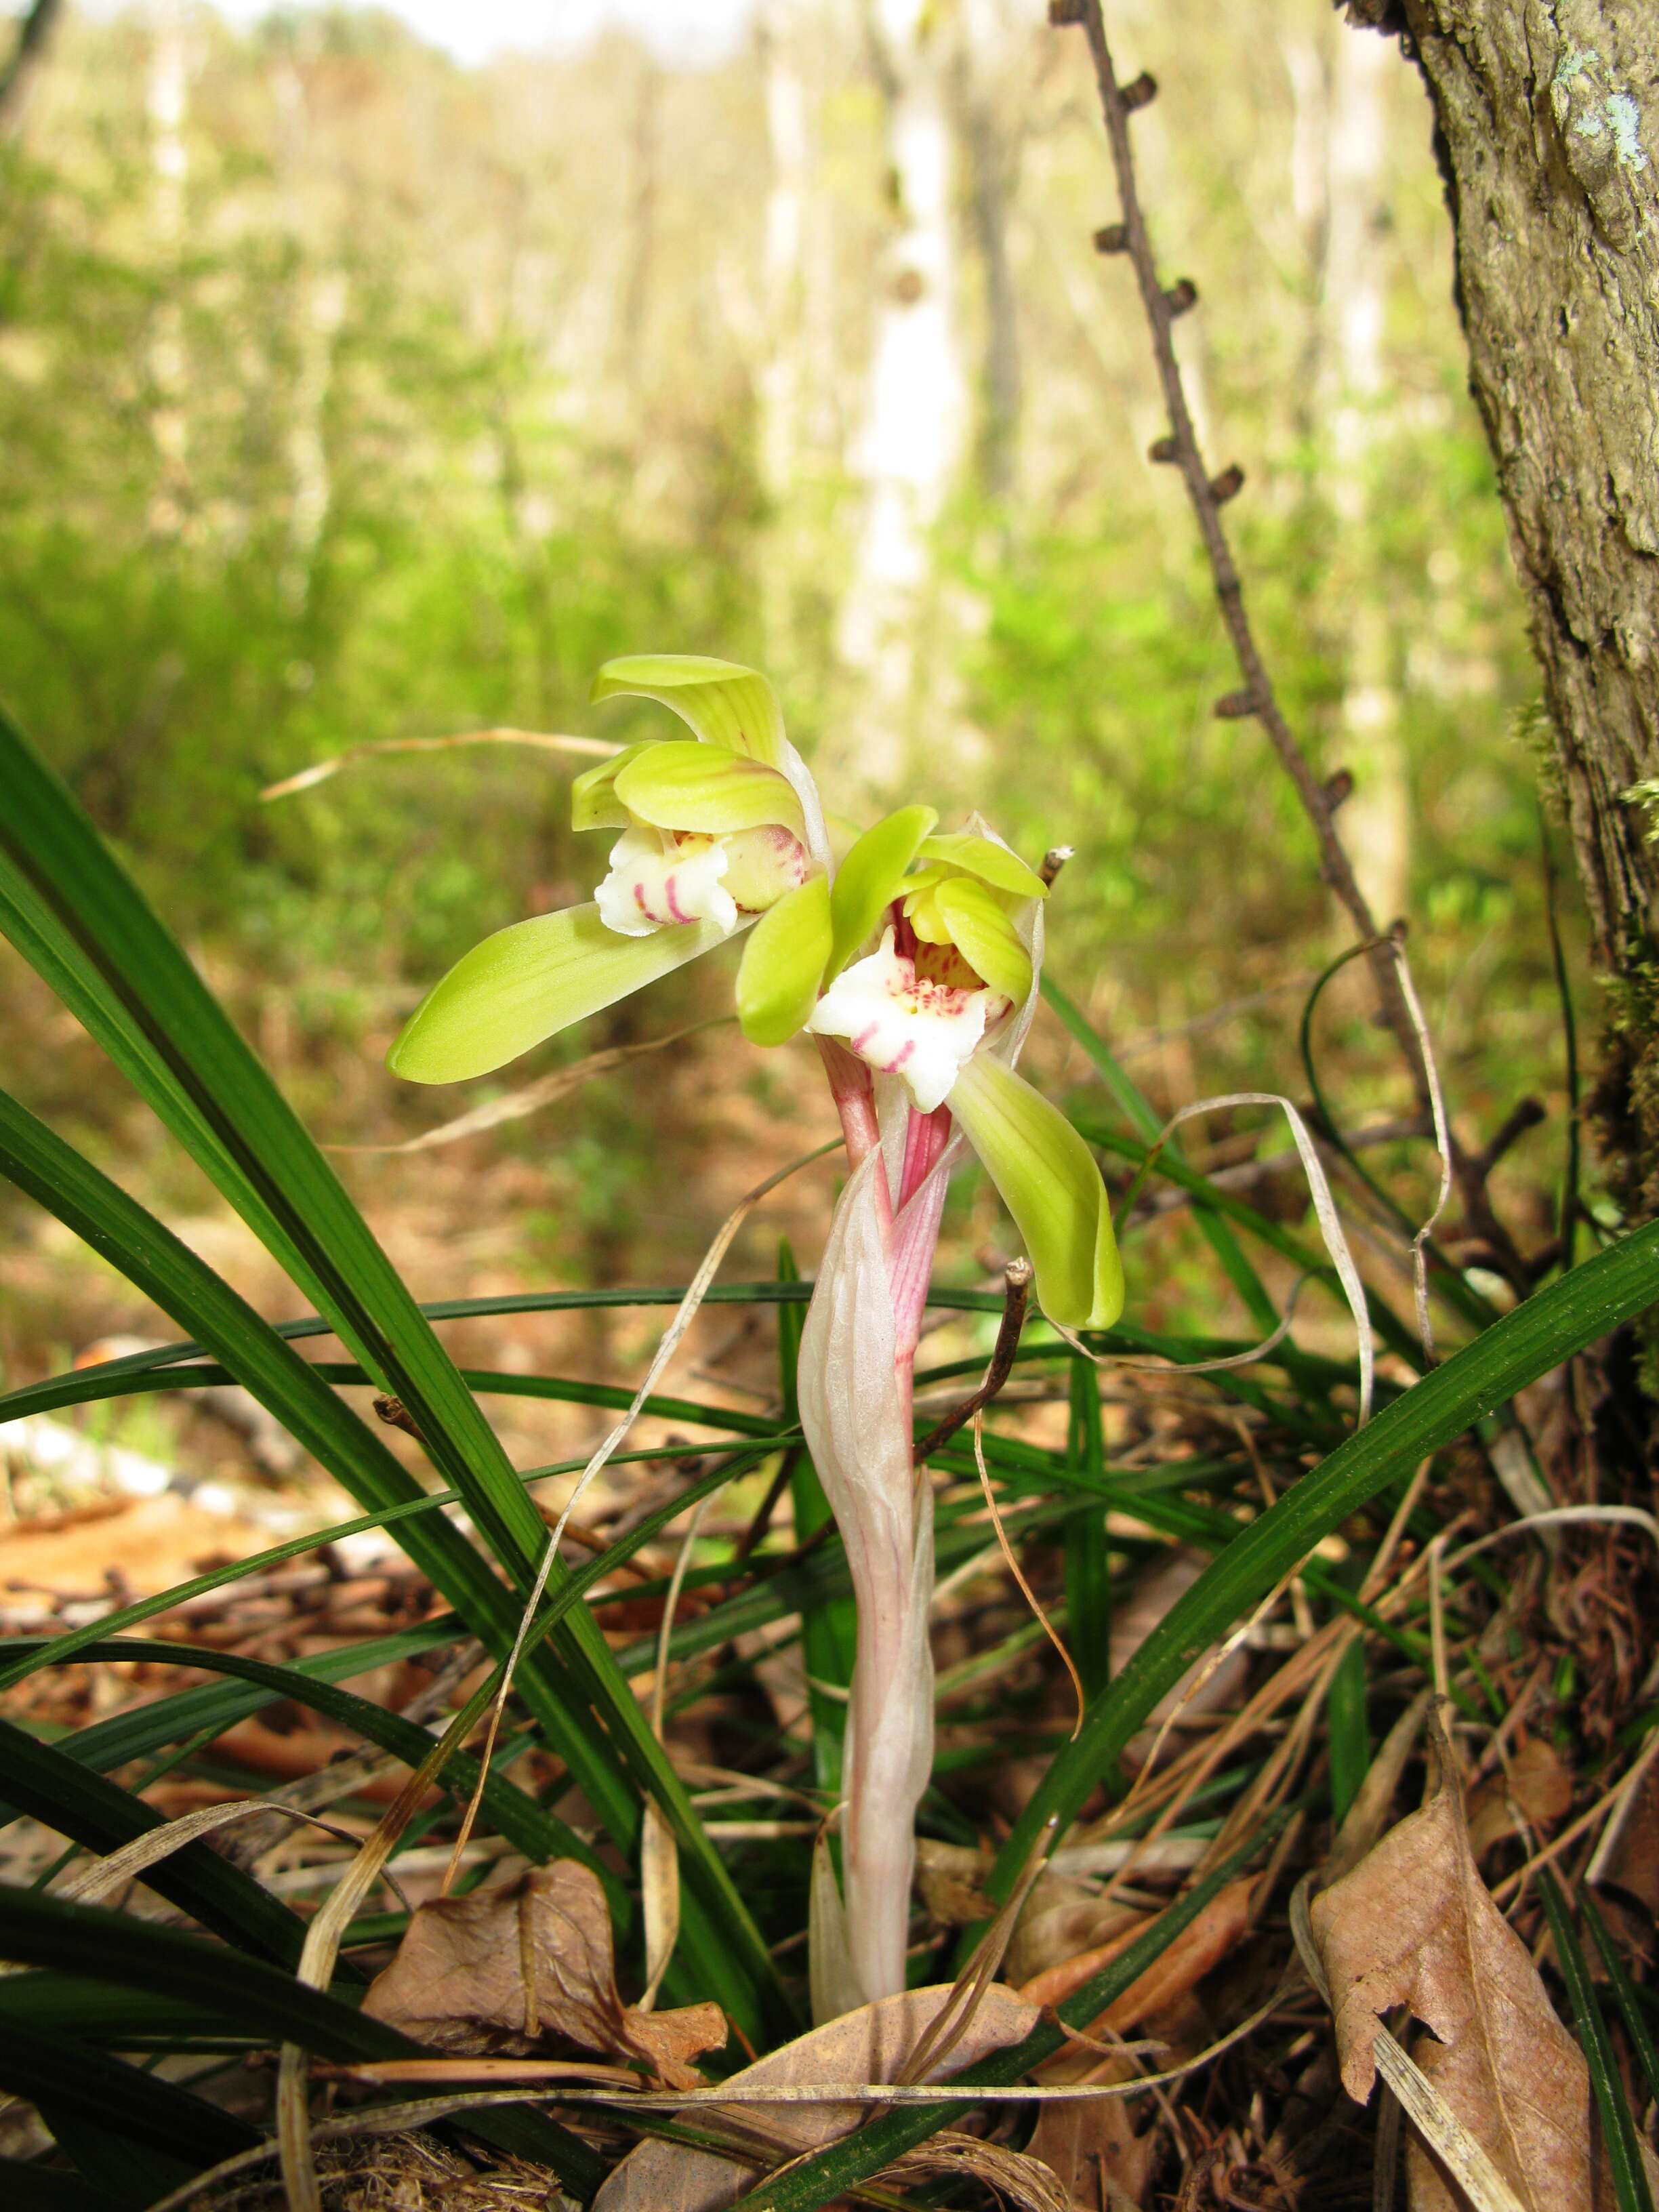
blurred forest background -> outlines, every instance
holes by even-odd
[[[424,985],[485,930],[584,894],[601,857],[567,830],[568,762],[515,749],[382,757],[275,804],[261,789],[354,744],[500,726],[630,736],[636,726],[585,703],[599,662],[629,650],[705,651],[765,667],[832,804],[859,821],[896,793],[984,811],[1024,852],[1077,848],[1052,907],[1051,971],[1088,1007],[1160,1109],[1240,1085],[1302,1091],[1296,1029],[1310,981],[1348,940],[1317,878],[1311,840],[1256,724],[1212,718],[1233,671],[1180,486],[1147,455],[1164,424],[1130,271],[1091,245],[1115,208],[1084,44],[1052,34],[1033,0],[767,0],[729,52],[689,64],[612,27],[580,46],[464,68],[378,11],[280,12],[246,29],[182,0],[93,16],[68,9],[7,108],[0,164],[0,685],[232,1003],[325,1143],[389,1146],[493,1093],[416,1094],[384,1075],[382,1052]],[[1342,826],[1378,913],[1410,915],[1413,961],[1458,1120],[1476,1144],[1530,1091],[1553,1123],[1505,1161],[1505,1206],[1547,1234],[1559,1168],[1565,1080],[1530,722],[1537,690],[1451,294],[1451,246],[1422,88],[1395,45],[1346,29],[1325,0],[1121,0],[1113,15],[1124,73],[1150,68],[1162,90],[1135,131],[1160,259],[1200,293],[1177,337],[1206,449],[1247,475],[1230,516],[1265,647],[1292,724],[1326,770],[1355,775]],[[830,1125],[801,1046],[802,1093],[714,1027],[690,1050],[595,1078],[546,1112],[442,1151],[342,1164],[423,1297],[562,1280],[679,1279],[740,1189]],[[41,986],[9,952],[0,964],[8,1080],[257,1291],[252,1257]],[[17,1382],[132,1314],[132,1294],[21,1201],[8,1198],[0,1364]],[[1405,1114],[1410,1091],[1353,969],[1321,1001],[1322,1073],[1346,1121]],[[1132,1263],[1131,1314],[1146,1327],[1229,1313],[1212,1257],[1179,1222]],[[724,983],[654,994],[550,1048],[544,1066],[718,1012]],[[994,1259],[995,1206],[963,1188],[951,1248],[966,1280]],[[1034,1050],[1063,1091],[1089,1073],[1048,1022]],[[1381,1155],[1433,1192],[1431,1146]],[[738,1272],[769,1272],[775,1215]],[[1562,923],[1575,975],[1580,925],[1570,880]]]

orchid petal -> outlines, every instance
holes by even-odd
[[[996,993],[1015,1004],[1022,1003],[1031,986],[1032,962],[1010,918],[992,891],[974,879],[958,877],[939,885],[933,900],[949,932],[950,939],[978,975]]]
[[[659,740],[647,740],[629,747],[574,779],[571,789],[571,815],[573,829],[578,831],[603,828],[627,828],[633,818],[615,793],[616,780],[622,771]]]
[[[739,1019],[744,1036],[756,1045],[775,1047],[797,1034],[811,1014],[832,939],[828,879],[819,875],[789,893],[763,914],[747,944],[738,976],[736,996]]]
[[[647,745],[615,778],[616,795],[635,817],[664,829],[715,835],[779,824],[804,837],[805,823],[800,802],[787,779],[776,769],[720,747],[685,739]]]
[[[924,805],[901,809],[872,827],[855,841],[836,873],[831,902],[835,936],[826,979],[832,981],[878,927],[884,911],[902,888],[906,872],[921,844],[938,823],[937,811]]]
[[[887,930],[878,950],[842,972],[813,1010],[807,1025],[815,1034],[845,1038],[854,1054],[880,1073],[901,1078],[918,1112],[932,1112],[944,1101],[983,1036],[991,1000],[989,991],[936,983],[919,976],[915,961],[896,951],[894,931]]]
[[[708,923],[662,928],[646,937],[620,937],[605,926],[594,904],[588,903],[520,922],[496,933],[472,949],[436,985],[405,1026],[387,1058],[392,1073],[419,1083],[447,1083],[489,1073],[566,1027],[633,993],[722,941],[726,933]]]
[[[725,884],[740,908],[755,914],[763,913],[807,880],[810,866],[808,850],[792,832],[775,823],[752,830],[724,834],[719,840],[728,858]]]
[[[1050,1321],[1072,1328],[1110,1327],[1122,1311],[1124,1286],[1106,1192],[1091,1152],[1072,1125],[1034,1089],[988,1053],[981,1052],[964,1066],[948,1096],[951,1109],[986,1168],[1017,1225],[1034,1266],[1037,1298]]]
[[[611,659],[600,667],[590,695],[595,702],[620,695],[649,697],[675,712],[702,740],[776,768],[783,763],[784,726],[775,696],[769,681],[756,671],[718,659],[692,655],[636,655]]]
[[[739,909],[724,880],[729,871],[730,855],[724,843],[705,837],[667,838],[653,828],[626,829],[610,853],[610,872],[596,888],[595,902],[605,927],[626,937],[646,937],[666,927],[706,922],[727,937],[738,928]]]
[[[1049,887],[1001,842],[966,832],[959,832],[928,836],[919,848],[922,860],[946,863],[1001,890],[1024,898],[1046,899]]]

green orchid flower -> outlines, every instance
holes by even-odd
[[[1105,1194],[1090,1152],[1066,1121],[1013,1071],[1034,1007],[1045,884],[982,824],[941,835],[933,808],[906,806],[875,825],[834,866],[816,785],[787,736],[773,688],[758,672],[704,656],[643,655],[607,662],[593,684],[593,698],[648,697],[675,712],[693,734],[635,743],[574,781],[571,807],[576,829],[619,831],[592,902],[504,927],[472,950],[434,988],[394,1043],[387,1064],[407,1080],[441,1084],[482,1075],[742,933],[748,933],[734,991],[740,1024],[751,1043],[776,1047],[803,1031],[842,1043],[877,1091],[899,1085],[919,1115],[946,1109],[1002,1194],[1032,1258],[1039,1303],[1063,1326],[1107,1327],[1121,1310],[1122,1287]]]
[[[592,902],[506,927],[476,946],[434,988],[398,1036],[387,1061],[395,1073],[418,1083],[447,1083],[483,1074],[757,924],[738,975],[738,1003],[744,1030],[757,1044],[781,1042],[805,1022],[830,948],[828,840],[813,780],[786,737],[772,687],[756,672],[702,656],[635,656],[606,663],[592,686],[595,701],[626,696],[649,697],[672,708],[695,733],[690,740],[655,739],[631,746],[577,779],[572,791],[574,827],[621,830]]]

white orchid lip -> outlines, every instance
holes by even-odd
[[[969,988],[919,975],[916,961],[896,951],[894,928],[887,928],[878,951],[844,969],[819,1001],[805,1026],[817,1034],[842,1038],[855,1055],[878,1071],[902,1079],[919,1112],[930,1113],[945,1102],[962,1068],[977,1048],[993,1016],[1006,1004],[986,987]]]
[[[647,936],[661,928],[706,921],[729,936],[738,927],[739,908],[723,883],[730,860],[723,842],[705,837],[677,838],[652,829],[638,828],[626,830],[611,849],[610,872],[596,888],[595,900],[602,923],[613,933],[631,937]]]

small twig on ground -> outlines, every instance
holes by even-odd
[[[1020,1258],[1008,1263],[1005,1272],[1005,1308],[988,1371],[981,1386],[935,1426],[915,1449],[915,1464],[919,1468],[1000,1394],[1012,1372],[1029,1301],[1032,1274],[1029,1261]]]

